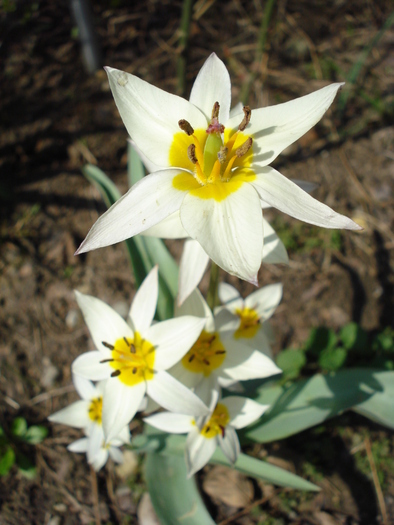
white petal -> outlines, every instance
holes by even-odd
[[[221,403],[225,405],[229,411],[230,419],[229,425],[237,429],[243,428],[259,418],[269,407],[269,405],[262,405],[248,398],[237,396],[230,396],[221,400]]]
[[[225,434],[224,438],[220,435],[218,435],[218,441],[219,445],[227,459],[228,459],[230,463],[234,464],[238,457],[240,450],[240,446],[238,437],[235,429],[228,425],[225,428]]]
[[[307,132],[320,120],[331,104],[338,90],[343,84],[332,84],[310,94],[288,102],[274,106],[252,110],[251,120],[246,129],[246,133],[253,136],[254,141],[253,146],[254,153],[253,161],[263,166],[270,163],[286,148]],[[236,129],[240,123],[237,115],[228,122],[228,128]]]
[[[146,157],[134,141],[130,138],[128,140],[131,144],[133,148],[137,153],[144,165],[146,169],[148,174],[151,173],[162,170],[166,166],[163,166],[156,164]]]
[[[263,218],[263,230],[264,240],[262,258],[262,262],[269,264],[279,264],[277,263],[288,264],[289,262],[288,253],[283,243],[269,223]]]
[[[198,317],[188,316],[184,316],[175,318],[152,325],[146,333],[146,339],[152,343],[156,348],[154,367],[155,370],[166,370],[176,364],[188,351],[196,341],[205,326],[205,320]]]
[[[112,68],[105,67],[114,99],[125,126],[130,136],[137,145],[139,149],[146,157],[159,166],[169,166],[169,151],[173,140],[174,134],[180,131],[178,120],[185,119],[196,129],[201,128],[206,129],[207,124],[205,116],[192,104],[183,98],[167,93],[132,75]]]
[[[187,415],[168,412],[162,412],[145,418],[144,419],[145,422],[154,427],[165,432],[176,434],[180,434],[187,433],[191,431],[195,425],[193,416]]]
[[[310,193],[319,186],[318,185],[318,184],[312,182],[299,180],[297,179],[291,179],[295,184],[308,193]]]
[[[172,184],[173,179],[181,170],[164,170],[148,175],[138,182],[97,220],[76,252],[78,254],[102,247],[111,245],[129,238],[158,223],[179,209],[186,192],[175,189]]]
[[[89,380],[81,376],[73,375],[72,378],[74,386],[80,397],[85,400],[90,400],[97,396],[96,388],[93,383]]]
[[[246,380],[258,378],[263,378],[281,373],[281,371],[273,361],[260,352],[237,342],[232,340],[226,340],[226,348],[227,352],[223,367],[224,376],[237,380]]]
[[[72,373],[84,377],[93,381],[100,381],[109,378],[111,373],[113,370],[108,364],[102,362],[105,357],[104,352],[92,351],[83,354],[76,358],[72,364]],[[108,358],[112,358],[110,352],[108,352]]]
[[[280,283],[276,283],[260,288],[248,296],[245,300],[245,306],[253,309],[257,311],[259,315],[259,319],[264,321],[270,318],[281,301],[283,294],[283,285]]]
[[[182,304],[181,306],[175,305],[175,313],[176,317],[190,315],[206,319],[205,327],[207,331],[211,332],[215,330],[214,319],[212,312],[209,307],[199,290],[195,289],[187,298]]]
[[[69,445],[67,447],[68,450],[77,453],[83,453],[87,452],[88,444],[88,438],[85,437],[75,441]]]
[[[220,106],[219,117],[219,121],[224,124],[228,121],[229,117],[231,102],[231,83],[229,74],[223,62],[219,59],[215,53],[212,53],[206,61],[199,72],[193,85],[189,101],[203,111],[208,121],[210,121],[213,107],[215,102],[219,102]]]
[[[221,393],[221,390],[219,385],[217,376],[213,372],[210,376],[206,377],[203,376],[201,381],[197,384],[194,391],[197,396],[209,407],[210,412],[213,412]]]
[[[108,353],[107,348],[102,343],[103,341],[113,345],[116,340],[124,337],[133,337],[133,332],[124,319],[108,305],[102,301],[94,297],[75,291],[76,298],[95,345],[98,350]],[[100,377],[102,380],[104,377]]]
[[[223,200],[219,202],[213,199],[202,199],[190,194],[186,195],[181,207],[180,213],[182,224],[191,237],[197,240],[213,261],[229,273],[251,282],[255,282],[257,272],[261,264],[263,242],[262,227],[262,215],[259,197],[250,184],[244,183],[237,191],[229,195]]]
[[[220,282],[218,291],[219,297],[222,304],[226,305],[231,302],[236,300],[240,301],[236,308],[242,308],[243,304],[242,298],[239,292],[236,288],[229,284],[224,282]]]
[[[139,383],[131,387],[124,384],[117,378],[111,378],[107,383],[103,400],[102,423],[107,444],[117,436],[124,426],[129,424],[139,407],[146,390],[146,386],[144,382]]]
[[[76,428],[83,428],[90,424],[91,421],[89,417],[88,410],[91,402],[85,400],[81,400],[71,404],[67,407],[50,415],[48,418],[49,421],[66,425]]]
[[[97,473],[106,463],[108,459],[108,450],[105,448],[101,448],[95,457],[90,461],[89,462],[92,466]]]
[[[187,233],[184,229],[181,223],[179,209],[161,221],[157,224],[149,228],[142,233],[143,236],[147,236],[156,237],[167,239],[179,239],[188,237]]]
[[[190,433],[187,438],[185,451],[188,474],[188,478],[189,478],[207,464],[216,449],[217,442],[215,438],[208,439],[203,437],[198,430],[195,430]]]
[[[147,382],[147,394],[151,397],[164,408],[173,412],[186,414],[196,416],[204,415],[208,413],[208,409],[200,399],[191,391],[165,371],[157,371],[155,375],[154,379]]]
[[[270,167],[256,168],[255,166],[254,170],[258,178],[251,183],[259,193],[262,199],[281,211],[295,218],[311,224],[327,228],[343,228],[353,230],[363,229],[350,219],[337,213],[327,206],[321,203],[315,199],[277,171]]]
[[[167,372],[176,379],[188,388],[193,390],[200,382],[203,377],[203,373],[193,373],[188,370],[183,366],[182,362],[179,362],[171,368]]]
[[[104,435],[102,426],[97,424],[93,424],[90,431],[88,441],[88,445],[87,454],[88,462],[91,463],[102,448],[104,439]]]
[[[177,305],[181,305],[191,293],[199,284],[207,268],[209,261],[209,257],[198,242],[192,239],[186,239],[181,257],[179,269],[178,294]]]
[[[239,341],[251,348],[255,349],[262,353],[271,359],[273,359],[273,354],[272,349],[269,342],[275,342],[270,340],[264,330],[264,326],[261,326],[254,337],[249,339],[250,338],[241,338]]]
[[[149,328],[153,320],[155,313],[157,304],[158,292],[158,266],[156,265],[149,273],[143,281],[134,297],[129,313],[134,329],[143,335],[148,328]]]
[[[111,446],[110,446],[108,450],[110,456],[113,461],[119,464],[123,463],[123,454],[117,447]]]

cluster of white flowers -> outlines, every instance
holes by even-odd
[[[222,305],[212,312],[197,288],[210,259],[229,273],[257,285],[257,273],[262,262],[288,262],[286,250],[262,214],[262,209],[272,206],[298,219],[327,228],[360,229],[353,221],[335,212],[309,195],[305,184],[291,181],[269,166],[279,153],[310,129],[322,116],[333,100],[341,84],[334,84],[292,102],[251,111],[248,106],[230,113],[231,88],[228,71],[214,53],[205,62],[194,84],[189,102],[154,87],[132,75],[106,67],[111,89],[123,121],[150,174],[137,183],[95,223],[77,253],[113,244],[140,233],[167,238],[186,238],[180,269],[178,302],[174,319],[153,323],[158,297],[158,267],[153,268],[136,293],[126,321],[101,300],[77,292],[76,296],[96,349],[79,356],[72,365],[75,386],[83,400],[51,416],[51,420],[85,429],[86,437],[70,445],[69,450],[87,453],[88,461],[98,470],[110,455],[116,462],[122,459],[117,446],[130,440],[128,425],[147,397],[166,410],[144,418],[150,425],[171,433],[187,433],[186,458],[189,477],[206,465],[218,444],[230,462],[236,462],[240,447],[236,431],[258,419],[267,407],[240,396],[222,397],[222,387],[235,388],[239,381],[267,377],[281,373],[272,359],[270,344],[272,336],[268,321],[282,298],[282,285],[274,284],[259,289],[243,300],[238,291],[224,282],[218,288]]]

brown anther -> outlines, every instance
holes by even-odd
[[[212,335],[208,341],[207,340],[208,344],[212,344],[212,342],[216,339],[216,335],[214,335],[216,334]]]
[[[112,374],[111,372],[111,377],[116,377],[120,375],[121,374],[121,370],[117,369],[119,370],[115,370]]]
[[[135,366],[132,371],[133,374],[136,374],[137,370],[137,369]]]
[[[190,136],[194,134],[194,130],[188,121],[182,119],[178,121],[178,124],[181,130],[185,132],[188,136]]]
[[[205,430],[205,433],[208,433],[210,430],[210,426],[207,426]]]
[[[251,118],[251,110],[249,106],[245,106],[243,107],[244,117],[238,128],[240,132],[241,131],[244,131],[246,127],[249,123]]]
[[[189,357],[188,362],[190,363],[194,360],[195,356],[195,354],[193,354]]]
[[[106,342],[102,341],[103,346],[104,346],[112,351],[112,349],[113,351],[115,347],[112,345]]]
[[[130,345],[130,352],[134,354],[136,353],[136,348],[134,344],[132,342]]]
[[[218,153],[217,154],[218,159],[221,165],[225,163],[228,151],[228,148],[225,146],[221,146],[221,147]]]
[[[225,427],[221,426],[219,426],[219,427],[221,431],[222,438],[226,437],[225,436]]]
[[[250,136],[235,152],[237,157],[239,158],[243,156],[249,151],[252,146],[253,140]]]
[[[197,164],[198,162],[195,152],[195,148],[196,149],[194,144],[190,144],[187,150],[187,154],[189,159],[193,164]]]
[[[224,350],[219,350],[215,352],[215,355],[222,355],[226,353],[226,351]]]
[[[103,359],[105,360],[101,360],[100,363],[102,363],[111,362],[115,360],[113,359]]]
[[[126,344],[126,345],[130,345],[130,344],[126,337],[123,337],[123,339]]]
[[[213,107],[212,112],[211,119],[215,119],[214,118],[218,119],[220,106],[218,102],[216,101]]]
[[[203,362],[205,365],[210,366],[210,363],[208,359],[205,358],[204,357]]]

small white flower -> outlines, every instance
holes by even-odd
[[[190,477],[208,463],[217,446],[221,448],[227,459],[234,464],[238,457],[240,446],[236,430],[245,427],[260,417],[268,407],[268,405],[262,405],[250,399],[237,396],[231,396],[218,400],[219,395],[217,391],[212,397],[210,412],[207,416],[203,417],[164,412],[147,417],[143,420],[158,429],[171,433],[188,433],[185,451],[188,475]]]
[[[158,298],[158,272],[155,266],[143,282],[135,296],[129,312],[129,325],[109,306],[96,298],[76,292],[76,296],[95,345],[98,350],[85,353],[77,358],[72,365],[73,373],[94,381],[108,379],[105,387],[103,403],[103,428],[107,443],[111,441],[134,416],[146,394],[166,409],[180,412],[193,410],[202,415],[208,410],[199,398],[165,371],[181,359],[197,339],[206,321],[197,317],[187,316],[152,324]]]
[[[272,206],[291,216],[309,223],[327,228],[361,229],[354,222],[319,202],[277,171],[268,166],[284,149],[303,135],[319,121],[332,102],[341,84],[333,84],[298,99],[274,106],[255,110],[245,107],[242,112],[230,118],[231,90],[230,78],[224,63],[213,53],[201,69],[193,86],[189,102],[179,97],[167,93],[130,74],[111,68],[106,68],[112,93],[123,121],[131,137],[152,173],[137,183],[96,222],[79,248],[78,253],[113,244],[140,233],[170,217],[175,228],[186,230],[187,236],[198,241],[207,255],[224,270],[250,282],[254,282],[262,260],[264,235],[262,209],[268,206]]]
[[[214,316],[198,289],[195,289],[182,306],[177,309],[177,315],[194,315],[206,319],[204,328],[196,342],[180,361],[169,372],[187,386],[195,389],[199,396],[206,402],[210,400],[212,390],[217,390],[217,383],[224,386],[240,381],[258,378],[264,378],[282,372],[272,360],[257,349],[244,344],[241,340],[234,340],[233,331],[228,329],[229,323],[235,319],[234,315],[223,310],[219,315]]]

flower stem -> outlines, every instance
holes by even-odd
[[[208,291],[207,296],[207,301],[208,305],[212,310],[220,304],[218,295],[219,275],[219,267],[212,260],[211,262],[210,279]]]

